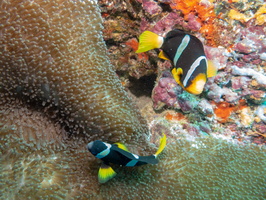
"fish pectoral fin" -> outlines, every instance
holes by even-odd
[[[98,180],[100,183],[104,183],[113,178],[116,174],[116,173],[110,166],[103,163],[100,168],[98,174]]]
[[[208,77],[212,77],[216,75],[218,70],[216,65],[215,65],[213,61],[209,60],[208,61],[207,76]]]
[[[169,60],[163,51],[160,51],[159,55],[157,56],[160,58],[165,60]]]
[[[136,53],[140,53],[148,51],[152,49],[159,48],[162,46],[163,42],[163,37],[160,36],[150,31],[145,31],[140,35],[139,40],[139,45],[137,50]]]
[[[160,138],[160,144],[158,149],[156,153],[154,154],[156,158],[161,152],[162,152],[166,145],[166,136],[163,132],[163,137]]]
[[[123,144],[121,143],[114,143],[114,145],[115,145],[119,148],[125,151],[129,152],[128,148]]]

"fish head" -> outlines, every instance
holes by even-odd
[[[87,144],[87,149],[95,156],[108,148],[110,145],[106,143],[99,140],[95,140],[97,141],[93,141]]]

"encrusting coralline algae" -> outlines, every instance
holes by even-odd
[[[176,28],[184,30],[196,36],[203,42],[207,59],[212,60],[219,69],[218,74],[213,78],[209,79],[199,100],[206,99],[213,108],[214,112],[212,116],[206,113],[198,113],[198,119],[204,118],[213,119],[210,123],[214,130],[219,127],[227,132],[232,132],[236,139],[254,143],[265,146],[265,138],[266,125],[262,121],[261,117],[265,116],[265,112],[261,115],[256,115],[256,110],[265,100],[265,59],[266,40],[265,35],[265,6],[262,1],[251,2],[243,1],[222,2],[210,1],[184,1],[174,0],[157,2],[150,0],[148,1],[134,2],[134,10],[130,9],[127,1],[123,2],[119,8],[116,4],[108,4],[101,0],[102,14],[105,19],[104,24],[105,28],[104,35],[110,54],[111,62],[114,63],[121,77],[122,82],[126,82],[125,87],[132,91],[139,89],[135,85],[139,83],[130,77],[134,77],[138,79],[152,77],[156,73],[157,79],[153,78],[155,85],[149,84],[152,91],[153,108],[159,111],[175,109],[183,111],[178,100],[181,87],[171,83],[172,76],[166,75],[171,67],[171,62],[158,59],[158,52],[152,51],[134,55],[138,45],[137,39],[143,31],[148,30],[163,36],[170,31]],[[247,124],[240,118],[252,116],[251,123]],[[225,105],[226,115],[220,115],[221,105]],[[187,108],[191,100],[187,100],[182,104]],[[242,112],[243,107],[249,107],[250,112]],[[231,122],[236,123],[240,130],[236,130]],[[190,113],[197,112],[192,109]],[[159,12],[149,12],[155,10]],[[194,101],[195,97],[190,99]]]

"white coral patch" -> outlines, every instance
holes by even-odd
[[[266,85],[266,76],[261,73],[249,68],[240,68],[234,65],[234,66],[230,67],[232,68],[232,72],[235,76],[236,75],[251,76],[252,78],[256,79],[259,84]]]

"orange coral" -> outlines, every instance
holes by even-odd
[[[134,38],[130,39],[125,43],[125,44],[129,46],[135,51],[138,49],[138,45],[139,45],[138,41]],[[139,59],[149,60],[148,59],[148,55],[145,53],[138,53],[137,55]]]
[[[198,19],[197,21],[201,24],[200,33],[204,34],[206,36],[205,37],[212,46],[216,46],[214,39],[216,37],[213,37],[215,30],[216,30],[214,20],[216,17],[214,10],[214,6],[212,4],[208,5],[203,4],[200,0],[196,0],[192,1],[188,0],[172,0],[172,2],[170,5],[172,9],[180,10],[184,15],[184,19],[187,20],[190,13],[194,14]]]
[[[232,112],[235,108],[230,104],[226,102],[221,102],[217,104],[216,105],[216,109],[215,107],[214,112],[217,117],[219,122],[224,123],[227,121],[230,116]]]
[[[241,110],[247,107],[246,102],[245,100],[241,99],[240,101],[239,99],[238,105],[233,105],[227,102],[223,102],[217,103],[211,102],[216,105],[216,109],[215,107],[214,112],[217,117],[219,122],[224,123],[228,121],[228,119],[233,111],[240,110]]]
[[[175,121],[179,121],[183,119],[185,119],[185,117],[182,113],[178,113],[174,112],[174,113],[167,112],[165,115],[165,119],[172,121],[172,120]]]
[[[138,49],[138,43],[136,39],[134,38],[130,39],[125,43],[125,44],[129,46],[135,51]]]

